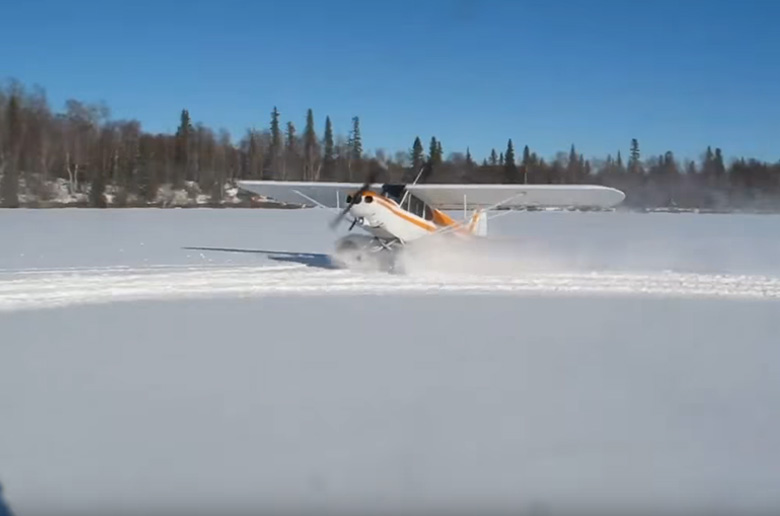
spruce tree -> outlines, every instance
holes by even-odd
[[[579,159],[577,154],[575,148],[574,144],[572,144],[570,150],[567,167],[567,182],[576,183],[578,177]]]
[[[288,121],[286,126],[285,141],[285,148],[287,155],[293,156],[297,154],[297,142],[296,129],[292,121]]]
[[[263,177],[267,179],[272,178],[279,178],[279,173],[278,169],[282,152],[282,134],[279,121],[280,113],[275,105],[271,113],[270,131],[271,135],[271,141],[268,154],[265,158]]]
[[[515,162],[515,154],[512,140],[508,139],[507,148],[504,157],[504,170],[506,183],[518,183],[518,169]]]
[[[304,180],[315,180],[315,166],[317,151],[317,141],[314,123],[313,113],[312,109],[308,109],[306,125],[304,131]]]
[[[352,129],[349,143],[351,159],[357,161],[361,159],[363,154],[362,139],[360,130],[359,117],[355,115],[352,119]]]
[[[522,165],[523,181],[524,185],[528,183],[529,170],[531,166],[531,155],[530,150],[528,145],[525,145],[523,151]]]
[[[190,166],[190,157],[191,137],[193,129],[189,113],[187,109],[182,109],[180,116],[180,124],[177,130],[175,141],[174,171],[173,184],[174,188],[183,188],[185,180],[189,180]]]
[[[298,166],[298,151],[296,129],[292,121],[288,121],[286,125],[285,140],[285,146],[283,156],[281,161],[282,165],[282,178],[288,180],[291,170],[295,171],[294,179],[301,179],[298,173],[297,164]]]
[[[424,150],[420,139],[418,135],[414,140],[411,152],[411,156],[412,172],[415,177],[422,167],[424,162]]]
[[[440,152],[441,148],[440,144],[437,141],[435,137],[431,137],[429,148],[429,157],[432,165],[435,165],[441,163],[441,156]]]
[[[636,174],[640,172],[640,166],[639,168],[640,158],[640,153],[638,141],[635,137],[631,141],[630,155],[629,160],[629,170],[632,174]]]
[[[715,177],[719,180],[725,176],[726,172],[725,166],[723,158],[721,149],[716,147],[713,162],[713,170]]]
[[[703,160],[702,167],[703,176],[706,182],[710,186],[714,186],[715,170],[715,158],[711,146],[707,146]]]
[[[281,132],[280,128],[279,119],[280,113],[275,105],[271,114],[271,122],[270,126],[271,136],[271,151],[274,156],[278,156],[281,149]]]
[[[323,144],[324,149],[322,175],[326,180],[330,180],[334,179],[335,152],[334,145],[334,141],[332,125],[329,116],[326,116],[324,137]]]

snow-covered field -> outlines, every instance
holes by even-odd
[[[72,512],[93,513],[237,512],[252,509],[406,511],[517,509],[583,510],[600,508],[780,510],[780,216],[539,212],[510,214],[489,223],[497,242],[475,250],[430,248],[409,258],[406,276],[329,269],[326,258],[335,237],[323,212],[312,210],[104,210],[0,210],[0,485],[16,515]]]

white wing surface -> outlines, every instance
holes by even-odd
[[[405,187],[410,193],[432,207],[444,210],[462,209],[464,205],[469,209],[482,209],[494,207],[513,208],[532,206],[539,207],[579,207],[608,208],[620,204],[625,198],[625,194],[619,190],[598,185],[558,185],[538,184],[528,185],[506,184],[418,184]]]
[[[410,184],[405,187],[410,193],[432,207],[444,210],[469,209],[535,207],[581,207],[608,208],[620,204],[626,197],[621,190],[598,185],[561,185],[473,184]],[[346,182],[269,181],[247,180],[237,182],[240,188],[282,203],[312,205],[329,208],[344,208],[346,195],[359,189],[363,184]],[[372,184],[371,189],[380,193],[383,184]]]

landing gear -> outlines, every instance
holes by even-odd
[[[383,241],[374,237],[359,235],[350,235],[336,241],[334,258],[343,266],[349,269],[365,271],[375,271],[395,273],[401,272],[397,260],[400,249],[400,244]]]

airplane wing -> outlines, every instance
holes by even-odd
[[[507,208],[530,207],[581,207],[608,208],[620,204],[625,198],[625,194],[619,190],[598,185],[581,185],[577,184],[565,185],[536,184],[418,184],[405,186],[410,193],[432,207],[443,210],[452,210],[461,209],[465,206],[469,209],[493,209],[499,207]]]
[[[559,185],[537,184],[527,185],[507,184],[409,184],[404,187],[413,195],[432,207],[443,210],[463,209],[464,205],[469,209],[484,209],[530,207],[587,207],[608,208],[621,203],[626,196],[621,190],[598,185]],[[347,194],[361,188],[362,183],[339,182],[243,180],[238,182],[239,188],[284,203],[316,206],[335,209],[343,208]],[[380,193],[383,185],[377,182],[370,189]]]
[[[237,182],[239,188],[283,203],[317,206],[336,209],[345,207],[345,198],[348,193],[361,189],[362,183],[336,182],[281,181],[246,180]],[[380,192],[382,184],[374,184],[370,189]]]

